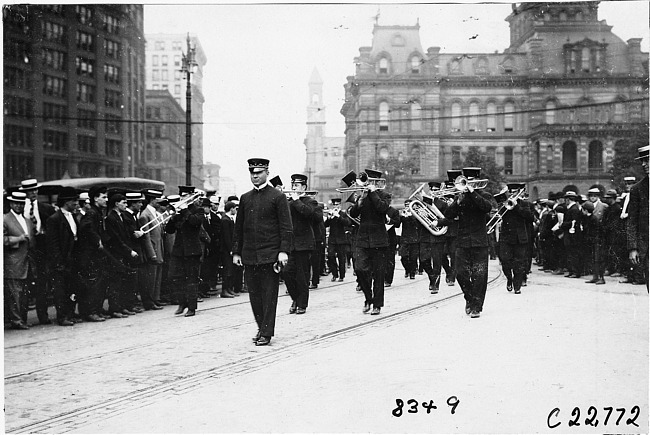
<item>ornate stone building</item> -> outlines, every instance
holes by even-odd
[[[306,152],[305,174],[309,176],[309,190],[316,190],[320,192],[317,196],[318,201],[327,203],[332,198],[341,196],[335,189],[339,187],[339,180],[346,173],[343,156],[345,141],[345,137],[325,137],[326,115],[326,109],[323,103],[323,80],[315,67],[309,81],[309,104],[307,108],[307,135],[304,141]],[[289,183],[289,179],[283,182]]]
[[[609,169],[617,146],[623,146],[636,133],[648,127],[648,54],[640,51],[640,39],[621,40],[604,21],[598,19],[598,2],[526,3],[514,5],[512,14],[506,18],[510,25],[510,46],[502,53],[441,53],[439,47],[431,47],[424,51],[419,38],[419,26],[374,26],[372,46],[360,48],[355,75],[348,77],[345,87],[345,102],[341,110],[346,120],[345,169],[362,170],[383,157],[412,158],[417,164],[412,177],[413,182],[445,179],[447,170],[462,162],[469,149],[475,147],[502,166],[508,181],[526,181],[532,198],[545,197],[548,191],[557,191],[569,184],[575,185],[583,192],[592,184],[610,185]],[[396,197],[405,196],[412,186],[397,187]]]

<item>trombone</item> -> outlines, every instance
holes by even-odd
[[[157,227],[166,223],[171,219],[171,217],[179,211],[184,209],[188,207],[203,195],[203,192],[195,192],[190,195],[183,198],[174,205],[170,204],[170,208],[163,213],[157,216],[152,220],[140,227],[140,231],[146,234],[150,232]]]
[[[490,219],[486,225],[487,229],[487,234],[490,234],[495,231],[497,227],[501,222],[505,214],[516,206],[518,200],[524,196],[526,190],[525,188],[520,190],[510,195],[510,196],[499,209]],[[503,194],[507,191],[507,187],[506,190],[495,196]]]
[[[455,179],[454,183],[454,187],[446,188],[431,192],[431,198],[440,198],[446,196],[455,195],[459,193],[464,192],[468,186],[472,186],[475,189],[484,189],[487,185],[490,179],[476,179],[470,180],[461,175]]]
[[[372,178],[368,176],[366,172],[360,172],[357,177],[355,183],[349,187],[339,188],[336,189],[337,191],[342,193],[361,192],[367,190],[370,185],[375,185],[378,190],[383,190],[386,186],[386,178]]]

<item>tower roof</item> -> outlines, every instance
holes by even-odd
[[[314,67],[309,82],[309,84],[323,84],[322,78],[321,77],[316,67]]]

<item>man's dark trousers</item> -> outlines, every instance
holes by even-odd
[[[268,264],[256,265],[247,265],[244,269],[244,276],[245,282],[248,288],[250,301],[253,313],[260,332],[260,336],[270,337],[274,336],[274,330],[278,297],[279,279],[279,274],[274,272],[272,263]]]
[[[488,275],[487,271],[488,265],[488,253],[489,247],[457,247],[456,252],[456,270],[457,274],[456,278],[460,285],[470,309],[481,313],[487,288],[487,283]]]
[[[386,246],[379,248],[357,248],[357,253],[355,265],[358,281],[365,296],[365,301],[372,304],[375,308],[381,308],[384,304],[384,286],[386,259]]]
[[[290,295],[298,308],[307,308],[309,297],[309,284],[308,275],[309,277],[311,251],[292,251],[283,274],[284,280]]]

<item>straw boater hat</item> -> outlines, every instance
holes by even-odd
[[[29,179],[21,181],[21,186],[18,190],[24,191],[36,189],[37,189],[42,186],[40,185],[42,184],[38,183],[36,179]]]
[[[566,198],[570,198],[574,200],[574,201],[579,199],[580,198],[575,191],[567,191],[564,195],[563,197]]]
[[[600,197],[602,194],[602,192],[597,188],[592,188],[588,190],[587,195],[590,196],[594,195]]]
[[[27,196],[24,192],[15,191],[10,194],[7,198],[8,201],[22,203],[24,204]]]
[[[139,192],[127,192],[125,196],[127,200],[127,202],[133,202],[142,201],[144,200],[144,196]]]
[[[645,145],[647,146],[640,147],[638,148],[639,156],[634,160],[643,160],[643,159],[647,160],[649,157],[650,145]]]

